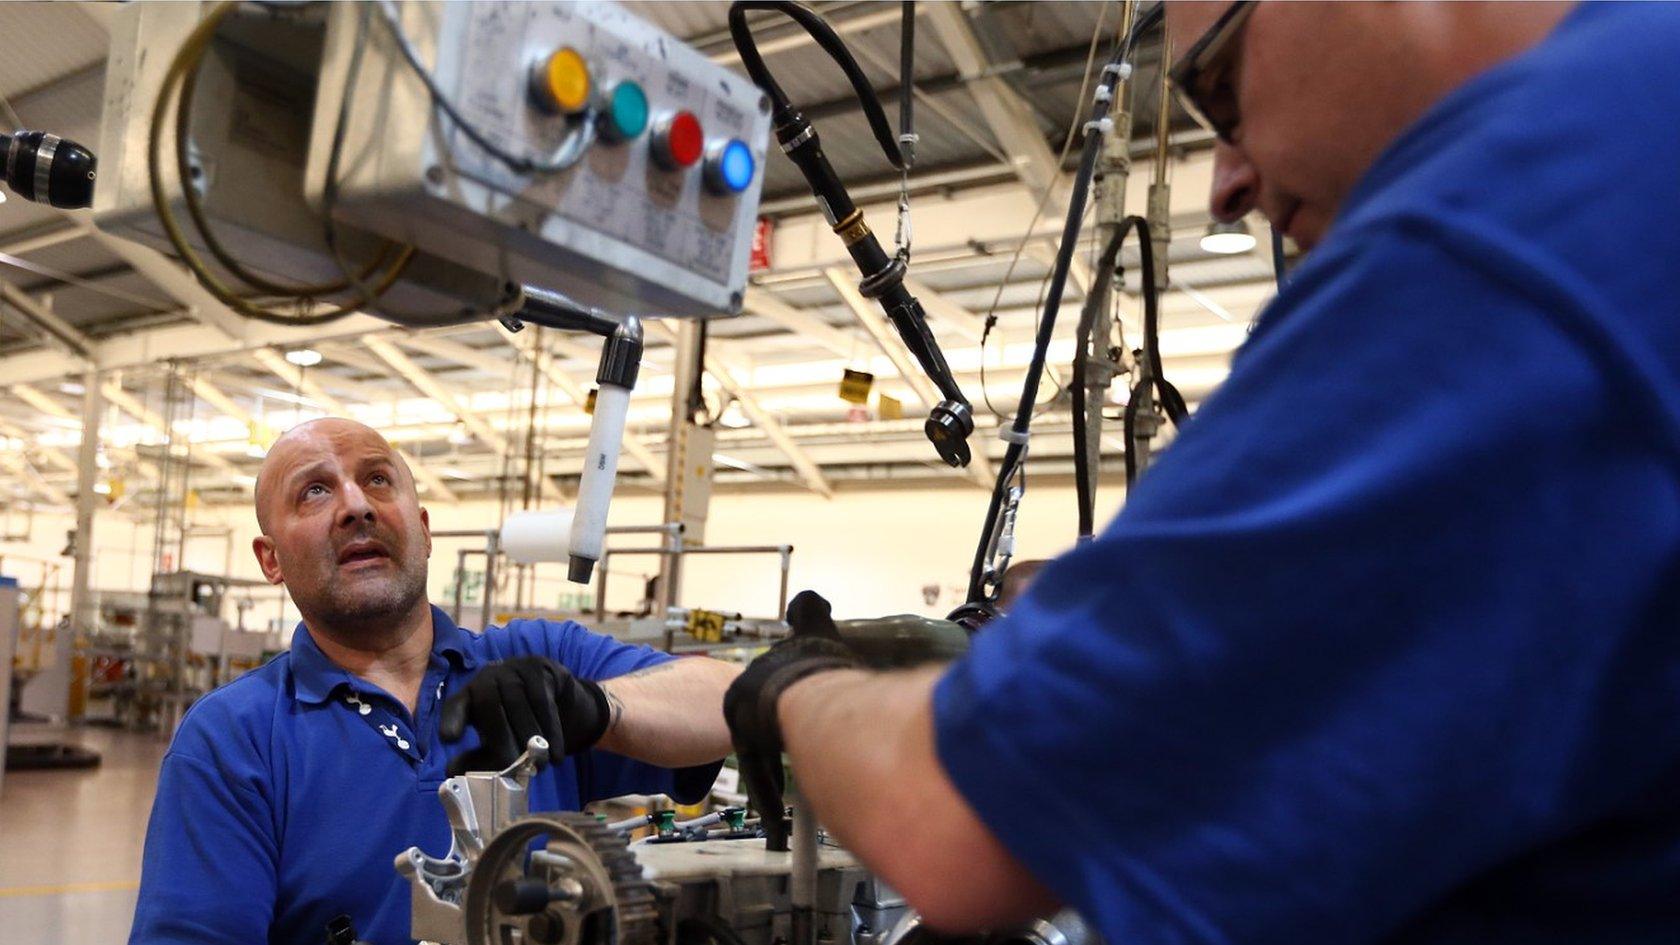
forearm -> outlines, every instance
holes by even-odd
[[[715,761],[730,753],[730,737],[721,709],[724,691],[740,672],[740,666],[704,657],[684,657],[601,682],[612,717],[597,747],[663,767],[680,768]]]
[[[1056,902],[999,843],[952,784],[936,754],[931,694],[943,670],[931,668],[893,673],[847,670],[817,674],[788,688],[778,703],[781,730],[800,793],[813,805],[822,824],[922,912],[925,920],[943,931],[968,932],[1007,924],[1053,911]]]

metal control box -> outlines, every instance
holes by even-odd
[[[613,313],[684,317],[735,313],[741,305],[769,135],[768,103],[754,86],[614,2],[473,2],[453,1],[332,5],[324,50],[305,189],[319,203],[333,150],[333,132],[344,116],[334,212],[339,219],[480,271],[550,288]],[[480,147],[440,108],[402,51],[398,30],[448,101],[484,136],[509,155],[540,160],[552,155],[586,122],[607,122],[613,95],[621,83],[634,83],[646,105],[646,127],[633,136],[598,133],[579,161],[562,171],[522,173]],[[566,50],[573,69],[580,60],[587,72],[589,111],[581,115],[545,107],[536,87],[550,58]],[[750,178],[737,193],[716,185],[714,162],[733,139],[737,158],[751,154]],[[674,161],[669,130],[680,125],[687,140]]]
[[[343,275],[324,241],[325,221],[303,192],[326,26],[324,11],[304,7],[276,8],[246,7],[223,20],[198,71],[188,139],[191,185],[217,238],[242,265],[268,279],[287,285],[329,282]],[[99,148],[100,172],[93,213],[101,229],[173,256],[177,251],[165,234],[151,190],[148,166],[152,119],[167,70],[191,33],[215,7],[207,2],[127,3],[112,16]],[[381,302],[411,325],[444,324],[479,315],[504,295],[500,280],[455,263],[450,257],[420,253]],[[189,220],[175,164],[175,106],[168,104],[158,150],[167,209],[181,225],[188,243],[223,283],[242,288],[211,256],[198,230]],[[336,231],[346,256],[353,261],[373,260],[385,241],[355,227],[339,226]]]

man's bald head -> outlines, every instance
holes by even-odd
[[[367,644],[425,610],[427,565],[431,549],[428,512],[420,506],[413,476],[403,459],[375,429],[348,419],[326,418],[299,425],[282,435],[268,452],[257,480],[255,504],[261,531],[252,546],[267,579],[286,586],[310,628],[350,645]]]
[[[381,451],[389,457],[410,497],[418,504],[418,492],[412,471],[402,457],[377,430],[356,421],[344,418],[328,417],[308,421],[293,427],[280,436],[267,452],[258,474],[255,489],[255,510],[260,530],[265,535],[270,534],[271,515],[269,507],[278,486],[292,474],[324,456],[336,454],[347,447],[357,447],[360,452]]]

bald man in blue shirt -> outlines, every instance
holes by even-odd
[[[348,914],[360,939],[378,945],[409,942],[410,890],[393,868],[394,857],[412,845],[439,856],[450,848],[450,832],[436,792],[446,776],[464,769],[495,770],[509,763],[532,734],[564,749],[530,784],[532,810],[574,810],[591,801],[630,793],[667,794],[684,803],[704,798],[730,745],[720,714],[721,695],[738,668],[705,657],[680,659],[589,632],[575,623],[527,620],[475,634],[461,629],[425,598],[430,521],[405,462],[375,430],[350,420],[322,419],[295,428],[280,438],[266,456],[256,488],[258,562],[271,582],[285,585],[303,618],[288,653],[200,699],[185,716],[162,765],[149,828],[131,943],[307,943],[323,941],[328,921]]]
[[[1219,135],[1212,210],[1222,220],[1257,210],[1312,252],[1265,311],[1223,385],[1140,481],[1106,531],[1048,566],[1006,617],[978,632],[968,653],[949,667],[883,674],[850,667],[842,646],[819,635],[778,645],[743,675],[725,702],[739,743],[762,751],[785,745],[801,791],[824,823],[942,931],[977,931],[1073,905],[1115,945],[1622,944],[1680,942],[1680,225],[1680,4],[1173,3],[1166,7],[1179,88]]]

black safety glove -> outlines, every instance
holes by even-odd
[[[828,601],[811,591],[803,591],[789,603],[787,618],[793,633],[754,660],[726,691],[723,705],[741,775],[754,808],[758,810],[770,850],[787,850],[787,827],[783,797],[782,739],[777,714],[777,698],[792,684],[819,672],[861,665],[855,654],[839,637]]]
[[[450,696],[442,705],[439,724],[440,737],[447,742],[459,741],[469,723],[479,733],[480,747],[454,757],[447,770],[451,776],[470,771],[491,771],[506,768],[522,753],[529,738],[538,734],[546,739],[554,756],[569,755],[588,749],[603,736],[611,719],[608,701],[602,688],[593,681],[579,679],[559,662],[540,656],[525,656],[494,663],[482,668],[464,688]]]

